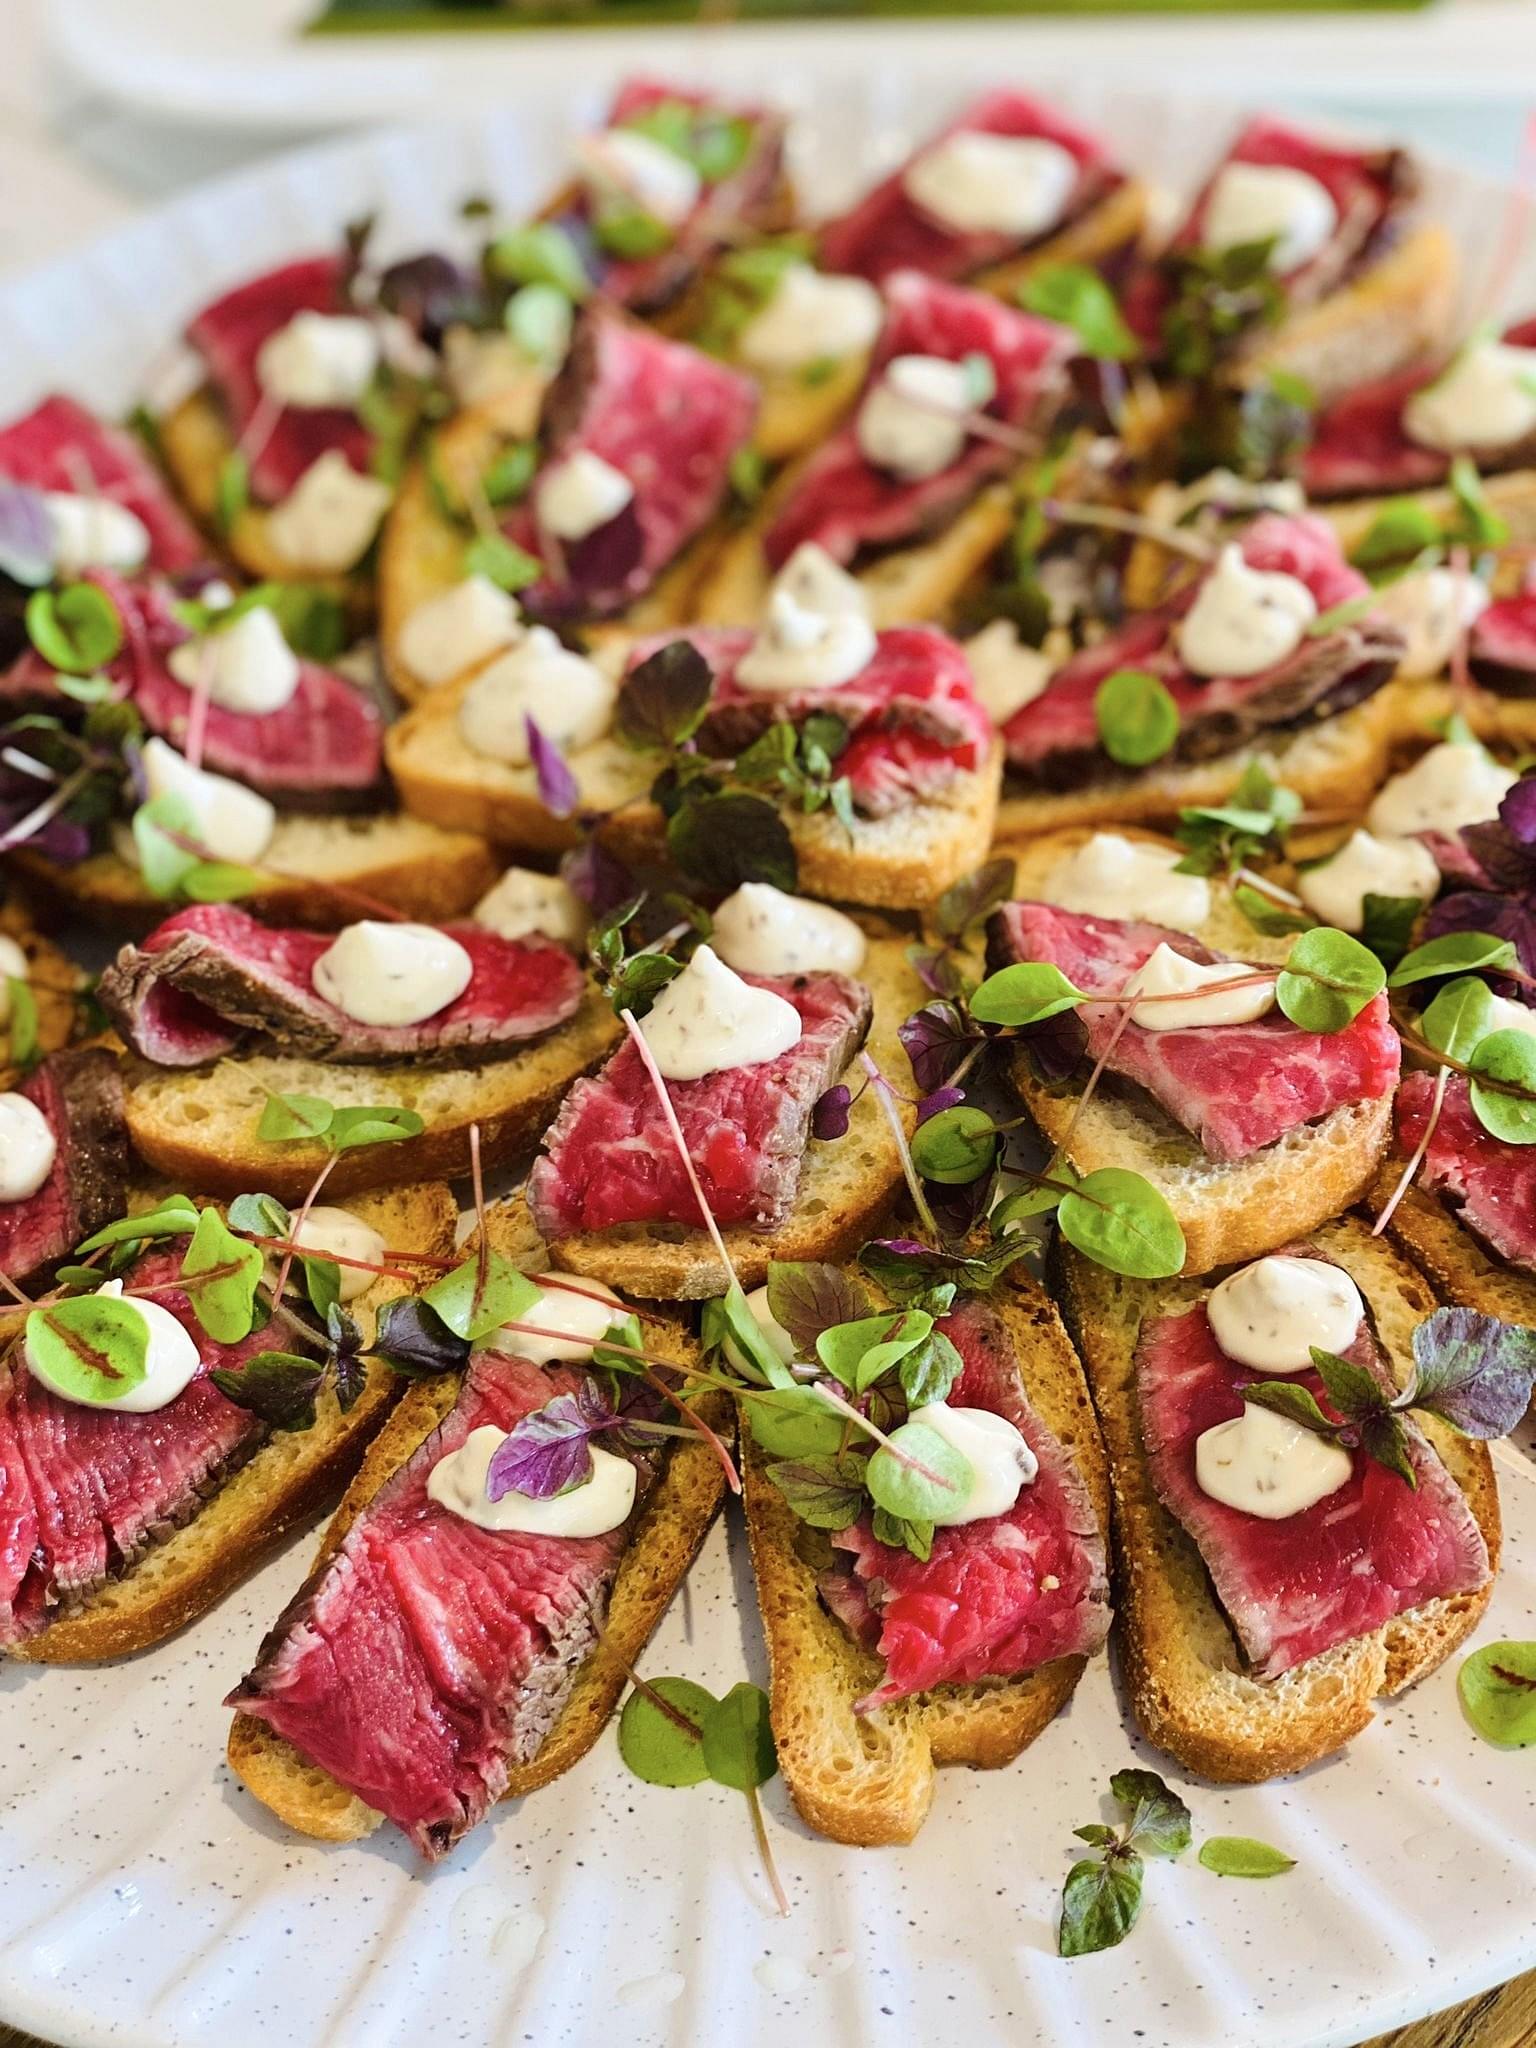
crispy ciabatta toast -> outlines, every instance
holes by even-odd
[[[409,1062],[352,1067],[263,1053],[222,1060],[210,1069],[163,1069],[137,1059],[128,1065],[127,1117],[130,1136],[139,1155],[167,1177],[200,1191],[228,1195],[259,1185],[287,1201],[300,1200],[328,1156],[318,1142],[269,1143],[256,1136],[256,1124],[271,1093],[317,1095],[340,1106],[386,1105],[414,1110],[426,1124],[418,1136],[344,1151],[327,1180],[328,1197],[414,1178],[461,1176],[470,1170],[470,1127],[479,1126],[481,1158],[487,1166],[510,1164],[532,1149],[572,1083],[606,1056],[621,1031],[607,1001],[590,988],[579,1010],[563,1024],[513,1054],[470,1067],[436,1067]]]
[[[803,1157],[793,1205],[786,1220],[772,1233],[743,1227],[726,1229],[722,1235],[738,1278],[747,1289],[764,1283],[770,1261],[833,1260],[851,1256],[872,1234],[902,1185],[902,1164],[876,1087],[859,1088],[864,1076],[855,1064],[846,1077],[856,1094],[845,1135],[831,1140],[810,1139]],[[637,1223],[555,1239],[550,1255],[560,1268],[608,1283],[630,1294],[653,1300],[704,1300],[723,1293],[729,1282],[705,1230],[680,1224]],[[865,963],[855,978],[870,988],[874,1012],[865,1048],[900,1096],[912,1092],[911,1068],[897,1034],[900,1026],[926,996],[898,938],[871,939]],[[909,1134],[916,1114],[904,1100],[896,1105]]]
[[[125,1577],[109,1581],[70,1612],[8,1652],[23,1660],[50,1663],[99,1661],[156,1645],[203,1612],[260,1565],[290,1531],[323,1511],[353,1474],[400,1394],[404,1382],[378,1360],[369,1361],[363,1392],[344,1415],[330,1386],[321,1391],[315,1424],[308,1430],[279,1430],[210,1497],[194,1518],[151,1548]],[[347,1205],[383,1235],[387,1248],[446,1256],[452,1252],[458,1210],[449,1189],[440,1183],[419,1183],[359,1197]],[[382,1275],[350,1307],[368,1343],[377,1309],[404,1290],[401,1282]]]
[[[615,1577],[602,1633],[560,1715],[533,1759],[512,1769],[504,1798],[515,1798],[544,1786],[568,1769],[593,1745],[617,1703],[633,1667],[695,1556],[719,1506],[724,1484],[721,1466],[703,1439],[678,1440],[645,1502]],[[237,1714],[227,1744],[234,1774],[280,1819],[301,1833],[332,1841],[352,1841],[372,1831],[382,1817],[260,1721]],[[387,1479],[403,1465],[455,1404],[459,1378],[451,1373],[412,1385],[374,1442],[320,1542],[313,1568],[323,1565],[343,1541],[353,1521]],[[490,1243],[521,1268],[535,1273],[549,1262],[521,1200],[497,1205],[486,1216]],[[685,1362],[695,1355],[693,1341],[678,1323],[649,1324],[646,1343],[660,1354]],[[729,1416],[725,1397],[710,1396],[702,1411],[718,1430]]]
[[[1301,1769],[1335,1751],[1371,1720],[1376,1698],[1395,1693],[1433,1670],[1467,1637],[1486,1607],[1492,1581],[1476,1592],[1433,1601],[1266,1682],[1250,1678],[1196,1545],[1156,1496],[1142,1444],[1133,1359],[1142,1319],[1178,1312],[1208,1293],[1208,1283],[1183,1278],[1162,1282],[1123,1279],[1064,1247],[1057,1255],[1056,1277],[1065,1316],[1081,1354],[1104,1436],[1114,1505],[1117,1605],[1123,1666],[1135,1713],[1147,1737],[1193,1771],[1224,1782],[1256,1782]],[[1382,1351],[1401,1384],[1411,1368],[1411,1331],[1437,1304],[1424,1279],[1396,1250],[1373,1238],[1360,1219],[1346,1216],[1309,1231],[1309,1242],[1352,1275],[1368,1305]],[[1501,1536],[1497,1491],[1488,1446],[1463,1437],[1431,1417],[1420,1417],[1430,1441],[1466,1497],[1496,1569]]]
[[[859,1847],[912,1840],[930,1808],[937,1766],[953,1763],[992,1768],[1008,1764],[1042,1732],[1071,1695],[1086,1665],[1083,1657],[1062,1658],[1019,1679],[944,1685],[886,1706],[877,1716],[858,1718],[852,1707],[880,1677],[881,1659],[861,1647],[819,1599],[816,1568],[798,1555],[796,1537],[802,1525],[766,1474],[764,1455],[741,1431],[745,1515],[770,1664],[772,1716],[780,1768],[801,1815],[817,1832]],[[1077,1465],[1106,1538],[1109,1525],[1108,1471],[1081,1366],[1045,1290],[1017,1269],[1003,1282],[995,1302],[1013,1342],[1029,1402]]]
[[[485,840],[467,831],[448,829],[399,812],[370,815],[281,815],[260,868],[264,880],[241,900],[242,907],[275,922],[334,929],[369,913],[361,899],[371,898],[417,921],[440,922],[465,913],[494,882],[501,868]],[[121,937],[147,933],[166,916],[166,901],[149,893],[137,868],[108,850],[76,863],[62,864],[25,847],[10,856],[30,895]]]

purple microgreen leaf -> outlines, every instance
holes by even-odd
[[[412,1295],[389,1300],[379,1312],[377,1332],[373,1349],[393,1371],[407,1377],[426,1377],[449,1371],[462,1371],[468,1362],[470,1343],[453,1333],[427,1302]]]
[[[579,791],[576,779],[557,747],[547,738],[531,714],[526,714],[524,719],[529,755],[535,769],[540,801],[554,817],[567,818],[573,815],[579,804]]]
[[[1311,1356],[1330,1403],[1340,1415],[1350,1422],[1363,1422],[1387,1410],[1389,1405],[1387,1395],[1373,1374],[1364,1366],[1313,1345]]]
[[[43,493],[26,485],[0,479],[0,571],[19,584],[34,588],[47,583],[53,574],[55,555],[53,526]]]
[[[934,928],[946,939],[957,940],[1011,897],[1015,885],[1016,862],[1007,856],[990,860],[946,889],[934,905],[932,916]]]
[[[1453,932],[1484,932],[1514,943],[1522,970],[1528,974],[1536,970],[1536,913],[1531,899],[1522,895],[1507,896],[1466,889],[1448,896],[1430,908],[1423,937],[1431,939]],[[1528,875],[1508,885],[1518,890],[1536,889],[1536,861],[1532,862]]]
[[[614,727],[622,739],[636,748],[671,748],[679,746],[695,732],[708,706],[713,688],[713,675],[706,660],[690,640],[679,638],[668,643],[644,660],[627,677],[619,694]]]
[[[273,1427],[281,1429],[308,1429],[315,1422],[315,1403],[325,1375],[324,1363],[292,1353],[270,1350],[253,1356],[239,1369],[213,1370],[208,1377],[226,1398],[252,1412]]]
[[[1413,1380],[1394,1406],[1427,1411],[1467,1436],[1489,1441],[1509,1434],[1526,1410],[1536,1375],[1536,1331],[1508,1324],[1464,1307],[1445,1307],[1434,1312],[1416,1327],[1412,1342],[1415,1370]]]
[[[947,1085],[922,1098],[918,1105],[917,1120],[919,1125],[943,1111],[960,1105],[965,1099],[964,1089]]]
[[[813,1136],[821,1140],[834,1140],[845,1135],[849,1126],[852,1092],[846,1084],[839,1083],[825,1090],[816,1100],[811,1113],[811,1128]]]
[[[812,1351],[823,1331],[840,1324],[858,1321],[872,1313],[869,1298],[857,1278],[840,1266],[816,1262],[774,1262],[769,1265],[767,1285],[769,1312],[795,1342],[797,1353]]]
[[[626,867],[593,836],[563,859],[560,866],[560,877],[588,907],[596,919],[604,919],[624,902],[635,900],[637,895],[634,879]]]
[[[1386,1409],[1364,1419],[1359,1428],[1360,1446],[1371,1457],[1401,1477],[1410,1488],[1416,1491],[1417,1477],[1410,1453],[1408,1436],[1401,1417]]]
[[[631,499],[609,520],[578,541],[564,543],[565,581],[576,590],[599,594],[620,589],[642,563],[646,541],[637,499]]]
[[[511,1491],[535,1499],[550,1499],[588,1480],[593,1472],[589,1438],[613,1427],[616,1419],[595,1380],[585,1379],[574,1393],[566,1392],[521,1418],[492,1456],[486,1475],[486,1498],[494,1504]]]
[[[959,1064],[973,1048],[984,1042],[984,1036],[955,1002],[946,999],[927,1004],[907,1018],[897,1031],[919,1088],[926,1096],[947,1085]]]

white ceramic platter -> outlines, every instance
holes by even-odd
[[[770,1787],[770,1826],[794,1911],[773,1916],[739,1797],[716,1789],[656,1790],[625,1774],[611,1734],[557,1787],[500,1812],[441,1867],[426,1873],[388,1832],[362,1847],[330,1848],[289,1838],[229,1778],[220,1701],[305,1569],[306,1541],[169,1646],[111,1669],[79,1672],[0,1664],[0,2016],[70,2048],[378,2048],[670,2042],[777,2048],[789,2043],[1058,2048],[1328,2048],[1412,2018],[1536,1964],[1536,1760],[1484,1746],[1460,1717],[1451,1668],[1386,1710],[1344,1757],[1277,1786],[1233,1792],[1184,1782],[1199,1833],[1251,1833],[1293,1854],[1297,1869],[1265,1884],[1218,1880],[1193,1860],[1150,1869],[1143,1922],[1120,1950],[1067,1964],[1054,1955],[1054,1918],[1076,1826],[1098,1816],[1110,1773],[1131,1760],[1160,1764],[1132,1733],[1104,1659],[1036,1747],[1003,1775],[944,1772],[928,1826],[910,1849],[855,1853],[814,1839]],[[381,205],[397,246],[435,237],[465,191],[490,189],[514,208],[548,183],[570,130],[601,98],[591,82],[580,91],[526,93],[481,125],[335,145],[197,193],[70,259],[0,289],[0,417],[59,384],[108,409],[125,403],[181,318],[223,284],[330,236],[346,218]],[[889,159],[979,76],[957,61],[913,77],[800,71],[753,82],[808,115],[807,175],[830,194]],[[735,1525],[719,1527],[644,1663],[716,1687],[766,1675],[743,1545]],[[1218,147],[1235,110],[1103,91],[1071,96],[1144,170],[1183,184]],[[1536,1636],[1536,1469],[1527,1450],[1500,1447],[1507,1562],[1480,1639]],[[1468,174],[1434,169],[1431,204],[1460,234],[1475,279],[1497,238],[1506,195]]]

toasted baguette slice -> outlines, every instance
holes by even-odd
[[[1039,1735],[1069,1698],[1086,1665],[1083,1657],[1063,1658],[1021,1678],[944,1685],[893,1704],[871,1718],[857,1717],[852,1706],[879,1680],[880,1657],[858,1645],[818,1598],[816,1569],[797,1554],[799,1522],[765,1472],[766,1458],[741,1431],[746,1524],[770,1663],[772,1719],[780,1767],[800,1815],[811,1827],[837,1841],[862,1846],[909,1842],[929,1811],[937,1766],[954,1762],[993,1769],[1008,1764]],[[998,1304],[1013,1341],[1028,1399],[1077,1464],[1107,1539],[1110,1511],[1106,1465],[1081,1366],[1050,1301],[1039,1285],[1016,1270]]]
[[[794,1204],[786,1221],[771,1233],[742,1226],[722,1234],[738,1279],[749,1290],[765,1281],[770,1261],[827,1260],[850,1256],[872,1233],[902,1184],[902,1163],[876,1089],[870,1085],[853,1102],[847,1132],[837,1140],[810,1140],[803,1156]],[[574,1273],[603,1280],[631,1295],[660,1300],[707,1299],[725,1292],[728,1280],[705,1230],[677,1224],[630,1224],[558,1239],[549,1248],[555,1264]],[[894,1089],[905,1095],[913,1088],[910,1066],[897,1034],[899,1026],[923,1002],[926,993],[897,938],[873,939],[860,977],[872,991],[873,1015],[866,1048]],[[909,1133],[915,1114],[904,1102],[899,1111]],[[851,1069],[851,1086],[863,1078]]]
[[[1389,686],[1395,718],[1392,759],[1411,760],[1434,744],[1447,719],[1456,714],[1463,718],[1475,737],[1498,753],[1519,757],[1536,749],[1536,698],[1502,694],[1476,685],[1460,689],[1448,678],[1417,680],[1401,678]]]
[[[48,1663],[97,1661],[152,1647],[201,1614],[260,1565],[290,1531],[325,1509],[357,1471],[366,1447],[385,1422],[405,1382],[377,1360],[371,1360],[361,1395],[344,1415],[328,1385],[317,1402],[317,1419],[310,1430],[277,1430],[252,1458],[222,1483],[196,1516],[153,1547],[126,1576],[109,1582],[73,1611],[10,1651],[20,1659]],[[440,1183],[419,1183],[360,1197],[348,1206],[383,1235],[387,1248],[443,1256],[452,1253],[458,1209],[449,1189]],[[370,1342],[376,1311],[404,1289],[401,1282],[382,1275],[349,1307]]]
[[[678,1441],[651,1491],[617,1571],[601,1635],[560,1715],[533,1759],[512,1769],[504,1798],[514,1799],[548,1784],[579,1760],[594,1743],[621,1696],[628,1675],[691,1564],[721,1502],[724,1475],[712,1451],[700,1440]],[[303,1834],[331,1841],[352,1841],[372,1831],[382,1817],[259,1720],[237,1714],[229,1736],[227,1757],[237,1777],[284,1822]],[[453,1407],[458,1391],[457,1376],[447,1375],[412,1385],[373,1444],[321,1541],[313,1564],[316,1569],[333,1554],[364,1507]],[[549,1262],[521,1200],[496,1205],[486,1218],[491,1244],[525,1271],[535,1272]],[[647,1340],[662,1355],[687,1361],[694,1347],[680,1324],[651,1325]],[[700,1409],[717,1429],[729,1426],[724,1398],[711,1396]]]
[[[387,677],[400,696],[412,704],[430,694],[431,687],[407,666],[400,651],[400,636],[413,611],[463,580],[465,550],[477,532],[473,519],[453,517],[448,504],[466,505],[484,497],[483,477],[494,457],[512,443],[525,442],[537,429],[543,381],[532,378],[500,392],[494,400],[460,414],[433,435],[425,453],[410,466],[387,516],[380,544],[378,586],[380,649]],[[651,632],[690,619],[692,592],[716,552],[719,536],[713,524],[691,542],[624,617],[630,631]]]
[[[573,1081],[600,1062],[620,1031],[610,1006],[593,990],[572,1018],[526,1048],[478,1066],[441,1069],[414,1063],[345,1067],[270,1053],[227,1059],[203,1069],[165,1069],[135,1060],[128,1069],[127,1120],[131,1140],[142,1159],[182,1185],[221,1195],[261,1186],[286,1201],[301,1200],[328,1156],[319,1143],[269,1142],[256,1137],[257,1122],[270,1094],[313,1094],[340,1106],[385,1105],[408,1108],[422,1116],[426,1128],[415,1137],[343,1151],[326,1181],[327,1196],[414,1179],[461,1176],[470,1170],[470,1129],[478,1125],[484,1166],[510,1165],[531,1151]]]
[[[467,828],[505,848],[534,853],[557,853],[580,844],[581,829],[575,820],[555,817],[540,799],[536,772],[531,766],[515,767],[474,750],[462,735],[457,712],[474,678],[471,673],[424,696],[385,736],[385,760],[407,812],[440,826]],[[609,736],[567,755],[583,809],[608,812],[642,801],[655,773],[656,762]]]
[[[1438,1196],[1412,1185],[1395,1208],[1385,1233],[1422,1270],[1443,1300],[1516,1325],[1536,1328],[1536,1277],[1516,1269],[1485,1248]],[[1378,1217],[1399,1183],[1406,1162],[1395,1153],[1387,1159],[1364,1201],[1371,1214]]]
[[[1010,788],[1007,772],[998,811],[997,836],[1005,840],[1031,837],[1063,826],[1171,821],[1182,807],[1221,804],[1230,798],[1250,761],[1258,760],[1273,778],[1295,790],[1309,810],[1363,809],[1384,775],[1400,711],[1387,685],[1350,710],[1211,759],[1109,774],[1065,791]]]
[[[242,907],[277,922],[335,929],[369,913],[361,898],[373,898],[420,921],[439,922],[467,912],[497,877],[501,867],[483,838],[399,813],[370,816],[286,816],[279,819],[265,861],[261,886],[241,900]],[[121,937],[149,931],[166,916],[169,904],[149,893],[138,870],[110,850],[68,866],[23,848],[11,856],[31,893]]]
[[[20,901],[0,902],[0,934],[18,943],[28,962],[28,981],[36,1011],[36,1055],[41,1058],[68,1045],[74,1033],[79,1014],[76,991],[84,987],[84,978],[75,963],[41,935]],[[13,1087],[20,1070],[15,1061],[15,1012],[11,1009],[8,1021],[0,1017],[0,1091]]]
[[[1148,186],[1133,178],[1127,178],[1070,224],[1031,249],[992,266],[967,281],[973,289],[983,290],[1016,304],[1019,290],[1036,272],[1063,264],[1097,267],[1137,249],[1146,231],[1153,196]]]
[[[1236,375],[1246,384],[1262,384],[1277,370],[1302,380],[1318,403],[1327,403],[1353,388],[1389,375],[1442,348],[1449,341],[1457,311],[1459,261],[1456,246],[1448,232],[1438,225],[1418,226],[1346,286],[1291,317],[1243,358]]]
[[[312,584],[343,601],[354,625],[365,625],[374,613],[373,579],[358,568],[342,574],[317,573],[291,561],[275,547],[269,533],[269,509],[252,502],[241,508],[223,531],[219,511],[220,477],[235,448],[216,398],[205,388],[193,393],[157,421],[157,437],[163,460],[184,502],[207,533],[220,535],[220,545],[253,580],[297,580]]]
[[[1355,1202],[1371,1183],[1391,1134],[1392,1097],[1339,1108],[1317,1122],[1300,1126],[1246,1159],[1230,1164],[1211,1160],[1196,1140],[1137,1087],[1105,1080],[1080,1116],[1067,1149],[1070,1163],[1081,1175],[1112,1165],[1139,1172],[1164,1196],[1181,1225],[1186,1243],[1185,1275],[1196,1275],[1259,1256],[1308,1233]],[[1079,1100],[1079,1087],[1060,1088],[1037,1080],[1026,1052],[1021,1047],[1012,1054],[1008,1077],[1052,1148],[1065,1139]]]
[[[882,910],[918,910],[984,859],[992,842],[1001,764],[1000,744],[982,769],[960,772],[940,798],[916,801],[881,818],[856,820],[850,832],[829,809],[810,815],[788,809],[782,812],[797,859],[799,892],[807,895]],[[659,808],[644,800],[613,813],[597,828],[603,844],[628,866],[642,868],[666,862],[665,821]]]
[[[1191,927],[1194,936],[1212,950],[1259,963],[1277,963],[1284,960],[1294,940],[1289,936],[1267,936],[1257,930],[1236,905],[1231,888],[1219,877],[1209,877],[1210,915],[1198,928]],[[1016,900],[1052,900],[1041,894],[1054,870],[1095,836],[1099,827],[1070,827],[1011,844],[1000,837],[993,852],[1015,860],[1015,882],[1011,894]],[[1114,827],[1118,836],[1183,854],[1172,839],[1136,827]]]
[[[1064,1249],[1058,1274],[1065,1316],[1079,1346],[1104,1435],[1115,1511],[1118,1610],[1122,1659],[1134,1712],[1146,1736],[1189,1769],[1222,1782],[1259,1782],[1301,1769],[1336,1751],[1370,1721],[1376,1697],[1395,1693],[1433,1670],[1468,1636],[1486,1606],[1492,1588],[1433,1601],[1264,1683],[1247,1676],[1238,1645],[1194,1542],[1157,1499],[1142,1447],[1133,1360],[1140,1325],[1145,1317],[1178,1312],[1206,1294],[1204,1283],[1125,1280]],[[1400,1382],[1409,1377],[1412,1329],[1436,1304],[1421,1275],[1352,1216],[1308,1232],[1311,1243],[1351,1273],[1368,1305],[1384,1352]],[[1489,1450],[1427,1417],[1425,1433],[1466,1495],[1496,1568],[1501,1537],[1497,1492]]]

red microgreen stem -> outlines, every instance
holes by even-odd
[[[745,1791],[755,1838],[764,1872],[775,1900],[780,1917],[789,1917],[790,1904],[773,1858],[757,1789],[749,1785]]]
[[[1450,1070],[1442,1064],[1438,1072],[1431,1108],[1422,1136],[1397,1183],[1373,1226],[1372,1235],[1379,1237],[1386,1229],[1426,1156],[1441,1114]]]
[[[1058,524],[1096,527],[1145,539],[1207,565],[1214,563],[1218,551],[1215,544],[1185,529],[1116,507],[1046,498],[1040,508],[1044,516]]]
[[[621,1014],[621,1019],[649,1078],[712,1243],[732,1286],[740,1288],[740,1281],[718,1225],[707,1203],[671,1098],[654,1056],[631,1010],[626,1008]]]
[[[834,1389],[826,1379],[809,1382],[811,1390],[879,1444],[904,1469],[914,1472],[929,1482],[945,1491],[957,1491],[954,1484],[896,1446],[886,1434]]]
[[[875,1089],[876,1098],[885,1116],[897,1148],[904,1176],[917,1214],[926,1231],[936,1240],[940,1235],[913,1162],[908,1141],[895,1105],[895,1092],[868,1051],[861,1051],[860,1060]]]
[[[297,1214],[291,1221],[290,1242],[284,1254],[272,1292],[274,1305],[280,1304],[285,1291],[297,1244],[305,1222],[325,1182],[341,1155],[334,1152],[327,1158],[305,1196]]]
[[[65,780],[57,785],[46,799],[16,822],[0,837],[0,854],[8,851],[32,837],[67,805],[84,785],[92,771],[87,765],[73,771]]]

